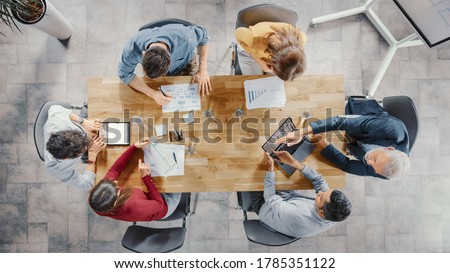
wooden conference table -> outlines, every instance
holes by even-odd
[[[320,119],[344,113],[344,85],[343,76],[302,76],[292,82],[285,82],[286,104],[283,108],[260,109],[246,110],[243,80],[257,79],[265,76],[211,76],[212,91],[210,95],[202,98],[202,111],[194,111],[194,116],[200,120],[190,127],[183,123],[179,126],[186,134],[199,138],[199,144],[194,144],[195,154],[185,156],[184,176],[154,177],[154,181],[160,192],[222,192],[263,190],[263,180],[266,170],[266,164],[263,157],[264,153],[261,147],[279,125],[283,118],[291,117],[296,126],[300,126],[300,113],[305,109],[312,109],[313,118]],[[130,121],[131,116],[141,116],[146,124],[151,116],[156,124],[161,123],[168,119],[168,130],[173,129],[173,122],[177,113],[162,113],[161,107],[150,98],[120,82],[118,78],[113,77],[89,78],[88,85],[88,99],[89,119]],[[320,151],[318,147],[304,162],[314,168],[324,176],[331,188],[345,188],[346,174],[335,167],[320,155]],[[312,189],[312,184],[297,171],[289,177],[276,165],[276,184],[278,190],[299,189]],[[97,161],[97,182],[103,178],[108,169],[127,147],[123,146],[107,146],[106,150],[99,154]],[[119,178],[119,183],[129,180],[133,185],[146,190],[140,178],[137,166],[138,159],[143,157],[143,153],[140,149],[135,155]],[[157,90],[162,85],[189,83],[192,77],[163,77],[155,80],[143,79],[150,87]],[[131,123],[131,144],[144,136],[156,135],[153,128],[143,129],[145,127]],[[205,109],[212,109],[215,114],[214,123],[209,118],[209,132],[207,136],[211,139],[217,138],[218,143],[207,143],[202,135],[203,130],[202,125],[207,119],[204,115]],[[332,139],[334,145],[342,151],[343,143],[333,134]],[[244,110],[244,114],[240,119],[235,117],[235,110],[240,107]],[[262,118],[268,115],[276,121],[267,125]]]

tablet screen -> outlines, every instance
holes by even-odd
[[[266,142],[262,147],[264,151],[268,152],[269,154],[276,150],[279,145],[282,145],[280,144],[275,144],[276,140],[281,137],[285,136],[286,134],[295,130],[295,126],[292,120],[289,116],[272,135]]]
[[[107,145],[129,145],[130,143],[130,123],[128,122],[106,122],[108,123],[103,123],[103,125],[105,132],[105,136]]]

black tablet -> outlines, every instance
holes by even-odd
[[[275,150],[276,150],[279,145],[282,145],[280,144],[276,145],[278,144],[275,143],[277,139],[282,137],[295,130],[296,128],[291,118],[289,116],[272,135],[262,146],[262,149],[270,154]]]

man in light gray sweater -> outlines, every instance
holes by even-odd
[[[48,111],[48,118],[44,126],[44,138],[46,145],[44,156],[46,169],[51,175],[65,183],[85,192],[89,191],[95,182],[96,162],[97,155],[105,148],[106,144],[102,138],[96,136],[97,132],[102,128],[100,121],[93,121],[81,118],[77,115],[72,113],[70,109],[67,109],[59,105],[52,105]],[[78,166],[81,162],[81,157],[88,149],[88,161],[85,169],[81,172],[78,171]]]
[[[286,151],[275,152],[280,162],[291,165],[297,169],[312,183],[317,194],[315,198],[301,195],[293,191],[277,193],[275,190],[275,183],[274,162],[271,156],[266,153],[265,158],[267,162],[267,172],[264,179],[264,193],[260,192],[252,192],[251,195],[253,210],[259,215],[261,223],[270,229],[289,236],[298,237],[312,237],[333,227],[335,223],[346,219],[349,215],[351,211],[351,203],[343,193],[339,190],[329,189],[328,185],[322,176],[315,170],[297,161]]]

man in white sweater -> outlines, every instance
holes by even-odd
[[[44,139],[46,144],[46,148],[44,154],[45,165],[47,170],[51,175],[60,180],[83,191],[89,191],[93,184],[95,179],[96,163],[97,154],[104,149],[106,145],[101,137],[97,137],[97,132],[103,127],[99,121],[91,121],[80,117],[72,113],[71,110],[58,105],[54,105],[49,108],[47,121],[44,125]],[[83,172],[79,173],[75,170],[76,166],[81,162],[81,157],[89,148],[88,164]]]

